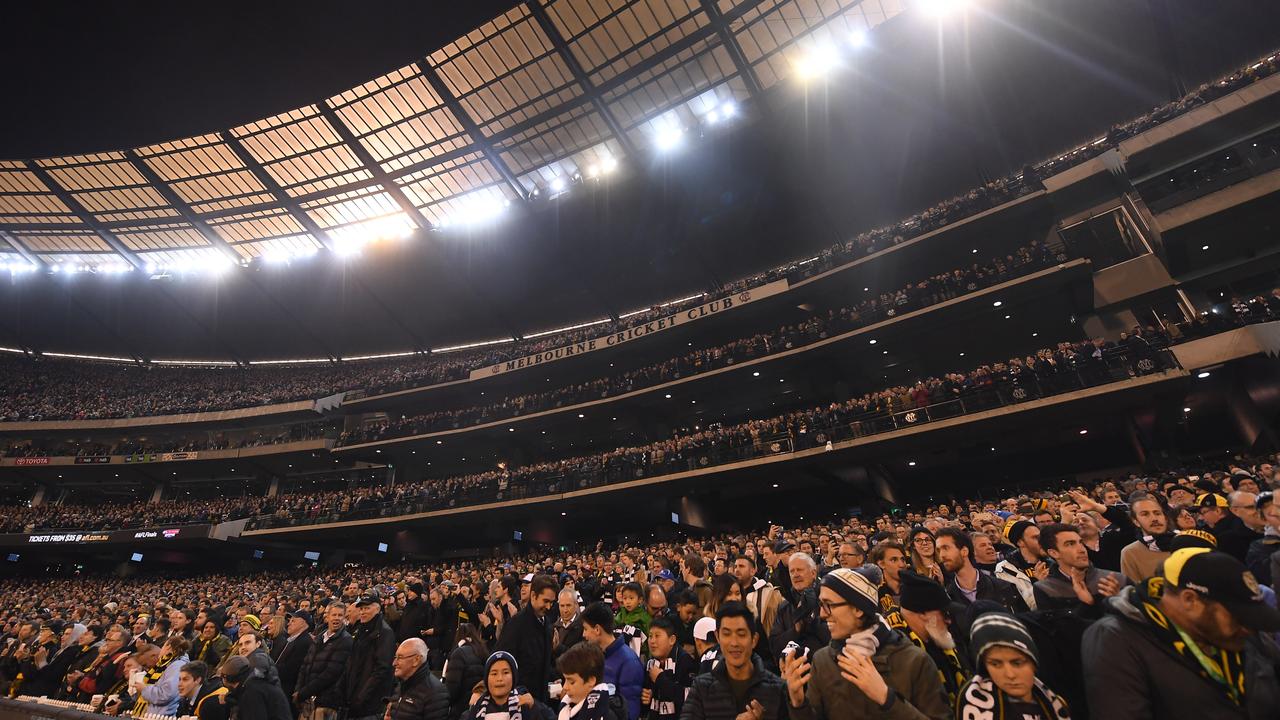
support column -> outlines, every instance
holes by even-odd
[[[169,486],[168,481],[158,481],[153,488],[148,504],[153,504],[162,500],[165,493]]]
[[[280,480],[279,476],[272,476],[266,496],[268,498],[273,498],[278,497]]]
[[[1273,451],[1277,446],[1276,432],[1268,425],[1266,417],[1242,383],[1238,379],[1232,382],[1228,397],[1228,411],[1246,448],[1252,453]]]
[[[31,507],[38,507],[43,505],[45,501],[47,487],[42,484],[38,485],[29,502]]]

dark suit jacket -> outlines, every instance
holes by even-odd
[[[287,637],[280,642],[281,648],[279,653],[276,657],[276,665],[279,673],[281,687],[287,696],[291,696],[294,690],[302,664],[314,642],[312,635],[307,631],[303,631],[293,642],[287,642]]]
[[[529,606],[525,606],[504,624],[496,649],[511,653],[516,658],[519,668],[519,680],[536,700],[545,704],[548,700],[547,684],[552,674],[551,659],[551,625],[554,620],[549,616],[540,621]]]

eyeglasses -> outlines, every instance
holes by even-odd
[[[830,614],[836,608],[853,605],[849,602],[833,602],[826,600],[820,600],[819,603],[820,609]]]
[[[407,661],[419,657],[419,656],[415,654],[413,655],[395,655],[392,661]]]

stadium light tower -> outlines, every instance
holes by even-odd
[[[829,43],[824,42],[811,47],[800,55],[794,62],[794,68],[799,78],[806,82],[812,81],[826,76],[836,69],[840,64],[840,56],[835,47]]]

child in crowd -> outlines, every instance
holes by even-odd
[[[624,636],[633,651],[642,658],[646,657],[648,652],[646,643],[648,631],[652,618],[642,603],[644,591],[638,582],[629,582],[620,587],[620,601],[623,608],[615,614],[615,627],[618,633]]]
[[[557,667],[562,676],[562,703],[557,720],[627,720],[626,716],[619,718],[610,706],[611,687],[601,681],[604,675],[604,652],[596,645],[584,641],[574,645],[564,652],[557,661]]]
[[[650,657],[647,662],[640,702],[647,708],[643,716],[649,720],[664,720],[678,718],[686,696],[698,669],[698,663],[682,649],[678,640],[678,630],[674,621],[667,617],[659,617],[652,621],[649,629],[648,642]]]

